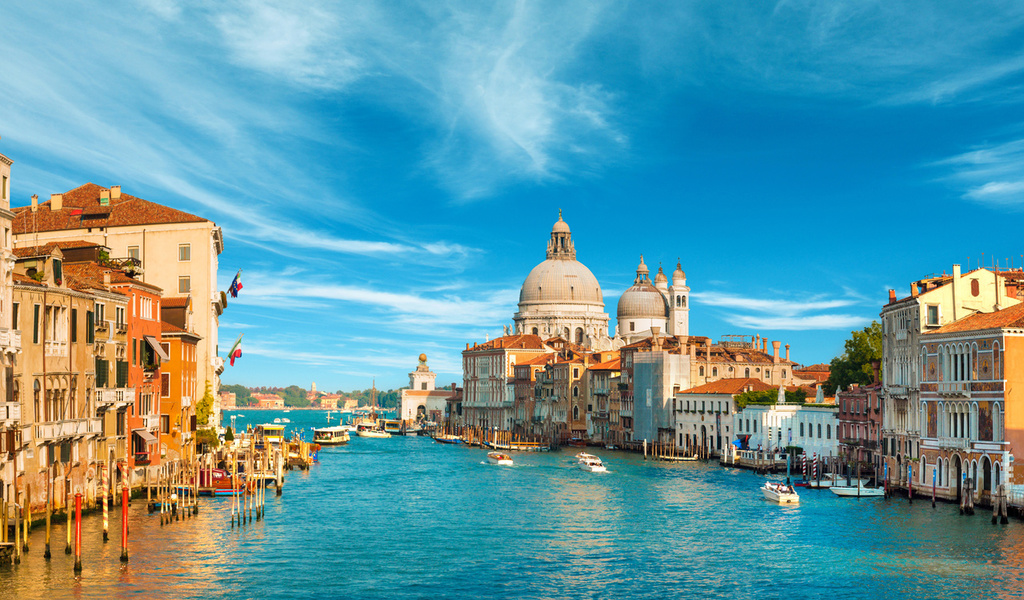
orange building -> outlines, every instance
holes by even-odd
[[[190,461],[195,458],[195,433],[197,424],[195,411],[197,388],[197,347],[200,337],[171,323],[163,322],[161,345],[170,358],[160,365],[160,441],[161,453],[165,460],[172,461],[177,460]]]
[[[133,466],[160,465],[160,432],[161,361],[168,361],[170,357],[160,343],[162,332],[160,313],[161,288],[114,272],[111,277],[111,289],[129,297],[127,321],[128,387],[135,388],[135,402],[128,410],[128,427],[131,432],[129,464]]]

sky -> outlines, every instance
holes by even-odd
[[[598,277],[613,325],[618,295],[632,283],[639,257],[669,273],[680,259],[691,290],[690,332],[696,336],[759,335],[791,345],[791,358],[804,365],[832,360],[848,335],[877,317],[891,287],[905,297],[911,281],[961,265],[1021,265],[1020,221],[1024,204],[1024,4],[1017,2],[601,2],[390,2],[113,0],[105,3],[7,2],[0,6],[0,152],[12,159],[12,206],[92,182],[203,216],[224,228],[221,288],[242,268],[244,289],[221,316],[221,354],[244,332],[243,356],[222,375],[223,383],[344,390],[404,386],[422,351],[442,384],[460,381],[464,345],[501,335],[516,309],[519,288],[532,267],[544,259],[546,240],[560,208],[573,233],[578,257]]]

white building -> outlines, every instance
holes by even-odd
[[[623,344],[630,344],[653,335],[657,332],[662,332],[670,336],[688,337],[689,289],[686,285],[686,277],[679,263],[673,273],[672,286],[668,285],[666,277],[660,266],[653,285],[649,278],[649,271],[641,256],[633,286],[624,291],[618,302],[616,337]]]
[[[424,353],[419,355],[419,363],[415,370],[409,374],[410,381],[409,389],[402,389],[400,401],[398,418],[409,423],[422,420],[437,422],[443,422],[447,401],[453,392],[446,390],[436,390],[435,385],[436,374],[432,372],[427,364],[427,357]]]
[[[678,449],[689,455],[702,454],[708,456],[719,456],[728,455],[730,445],[738,439],[734,421],[736,410],[734,399],[736,395],[749,391],[767,391],[774,388],[761,380],[750,378],[733,378],[719,380],[678,392],[675,396],[674,407]]]
[[[785,404],[783,399],[780,403],[765,405],[748,405],[734,417],[736,435],[751,449],[760,449],[771,452],[793,446],[801,448],[809,457],[816,453],[818,457],[836,456],[839,452],[837,429],[838,423],[835,405],[821,404]]]

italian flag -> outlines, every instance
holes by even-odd
[[[230,366],[234,366],[235,359],[242,356],[241,343],[242,336],[241,334],[229,351]]]

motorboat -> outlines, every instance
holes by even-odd
[[[829,489],[836,495],[842,497],[883,497],[886,491],[881,487],[873,488],[858,486],[831,486]]]
[[[580,452],[575,455],[575,460],[580,461],[587,459],[597,459],[598,457],[594,455],[583,452]]]
[[[512,466],[514,464],[511,456],[507,454],[499,452],[489,452],[487,455],[488,462],[491,464]]]
[[[579,453],[582,455],[577,462],[577,467],[582,470],[590,472],[606,472],[607,470],[600,458],[596,456],[584,453]]]
[[[450,434],[436,434],[433,438],[435,442],[446,444],[451,444],[455,445],[464,443],[463,437],[459,436]]]
[[[276,424],[280,424],[282,422],[280,418],[275,418],[273,422]]]
[[[370,438],[390,438],[391,434],[382,430],[374,428],[368,424],[361,424],[357,426],[357,434],[359,437]]]
[[[314,428],[313,442],[323,446],[340,445],[347,444],[350,440],[349,432],[346,428],[339,426],[334,427]]]
[[[767,481],[761,489],[764,496],[768,500],[782,504],[795,504],[799,503],[799,497],[792,486],[785,484]]]

